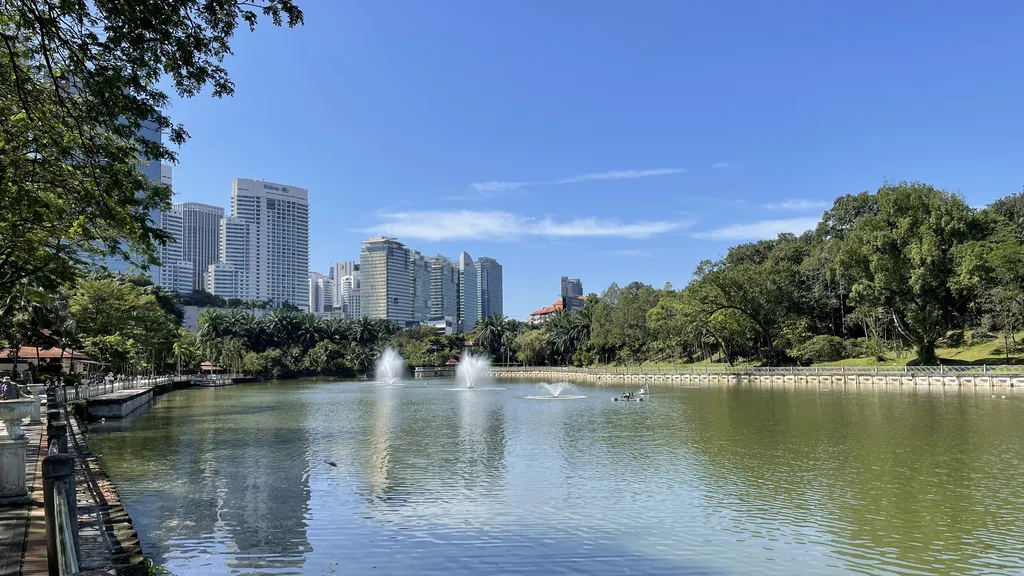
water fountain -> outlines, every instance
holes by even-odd
[[[491,369],[489,360],[485,357],[481,356],[476,356],[467,352],[462,357],[458,363],[456,369],[456,382],[462,386],[451,390],[503,390],[503,388],[484,387],[480,386],[487,381]]]
[[[396,349],[388,346],[381,354],[376,362],[375,371],[375,376],[377,384],[392,385],[402,385],[401,381],[405,366],[405,362]]]
[[[570,394],[564,394],[565,391],[575,391],[575,386],[569,382],[563,381],[564,382],[549,383],[543,382],[538,385],[547,391],[549,395],[541,395],[527,396],[526,399],[541,400],[570,400],[587,398],[586,396]]]

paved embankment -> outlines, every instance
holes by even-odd
[[[725,372],[704,372],[622,371],[608,370],[493,368],[490,375],[499,378],[581,382],[598,385],[649,384],[676,386],[744,385],[803,388],[894,387],[955,388],[999,388],[1024,392],[1024,374],[989,372],[943,373],[935,369],[924,373],[911,369],[901,372],[874,372],[869,369],[797,369],[790,371],[783,369],[731,373]]]
[[[99,570],[96,574],[145,574],[144,559],[139,539],[129,516],[122,506],[116,489],[100,466],[98,457],[89,450],[79,422],[73,417],[70,422],[69,439],[69,451],[75,458],[80,545],[80,568],[84,575]]]
[[[74,457],[79,535],[79,566],[81,575],[119,575],[130,576],[147,574],[139,539],[131,520],[121,504],[117,491],[101,468],[97,457],[89,450],[79,423],[72,417],[69,421],[68,453]],[[0,504],[0,576],[44,576],[48,574],[46,522],[44,512],[41,467],[48,443],[45,419],[42,423],[23,425],[29,442],[26,452],[26,482],[28,497],[18,501]]]

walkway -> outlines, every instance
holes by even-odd
[[[29,501],[9,504],[0,504],[0,576],[16,576],[20,574],[27,576],[47,575],[47,565],[45,523],[43,507],[41,463],[46,444],[46,424],[29,424],[23,426],[29,441],[26,452],[26,483],[29,493]]]
[[[76,420],[71,418],[69,434],[69,453],[74,456],[80,542],[80,574],[128,575],[146,574],[141,547],[130,518],[120,503],[118,494],[100,468],[97,459],[82,441],[81,431]],[[48,575],[45,520],[43,506],[41,464],[47,442],[45,420],[43,424],[32,424],[23,426],[29,440],[26,457],[26,482],[29,492],[29,498],[20,502],[0,504],[0,576],[44,576]]]

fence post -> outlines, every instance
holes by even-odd
[[[48,423],[48,434],[52,432],[52,435],[48,436],[48,444],[51,445],[55,440],[58,444],[58,452],[62,454],[68,454],[67,422],[60,420],[54,422],[51,424]]]
[[[74,458],[64,453],[45,457],[42,463],[44,511],[47,540],[47,552],[49,575],[60,575],[62,571],[59,561],[57,536],[58,532],[58,521],[56,497],[63,498],[66,502],[71,520],[71,535],[75,558],[74,564],[78,565],[79,542],[78,531],[77,498],[74,474]]]
[[[940,374],[944,374],[944,366],[940,364],[939,367],[939,372]]]

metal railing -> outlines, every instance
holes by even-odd
[[[1024,365],[941,366],[828,366],[806,367],[735,367],[716,365],[667,367],[663,366],[650,367],[640,366],[581,367],[496,365],[491,370],[495,372],[537,372],[576,373],[592,375],[641,375],[662,374],[667,375],[720,374],[755,375],[832,374],[930,375],[1024,375]]]
[[[174,375],[149,378],[136,377],[97,382],[85,384],[67,384],[57,387],[60,400],[65,403],[80,400],[86,400],[98,396],[126,390],[145,388],[169,383],[189,381],[196,376],[190,375]]]

